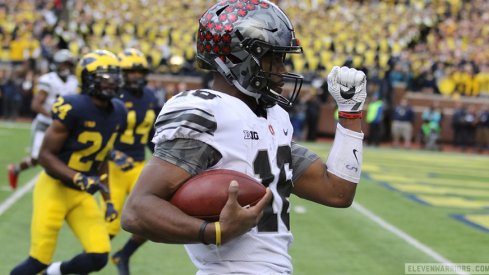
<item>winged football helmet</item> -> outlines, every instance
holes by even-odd
[[[106,50],[95,50],[84,55],[79,62],[76,69],[76,74],[81,87],[82,93],[86,93],[104,100],[108,100],[118,95],[120,88],[123,83],[119,61],[115,54]]]
[[[138,50],[133,48],[129,48],[118,54],[118,56],[123,74],[124,82],[124,88],[131,92],[135,94],[142,94],[142,92],[147,83],[146,76],[149,71],[147,60],[145,56],[142,52]],[[137,72],[140,74],[133,74]]]

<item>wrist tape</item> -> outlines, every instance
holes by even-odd
[[[330,152],[326,163],[328,171],[341,178],[357,184],[360,180],[362,162],[363,148],[363,140],[364,134],[344,128],[339,122],[337,126],[334,142]]]

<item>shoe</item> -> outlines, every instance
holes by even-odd
[[[119,275],[130,275],[129,268],[129,258],[128,258],[121,253],[123,252],[119,250],[114,254],[112,255],[111,259],[112,261],[116,266],[118,270]]]
[[[11,164],[8,165],[8,170],[9,184],[12,189],[16,189],[17,185],[18,175],[18,173],[15,168],[15,165]]]

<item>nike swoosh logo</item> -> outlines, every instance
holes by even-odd
[[[273,33],[278,31],[278,28],[269,29],[267,28],[262,28],[262,29]]]
[[[353,153],[356,159],[357,163],[358,165],[359,163],[359,161],[356,154],[358,151],[359,150],[353,149]]]
[[[345,99],[351,99],[355,94],[355,87],[353,87],[348,90],[349,91],[343,91],[340,87],[340,95]]]
[[[288,134],[288,130],[283,129],[284,135],[287,136]]]

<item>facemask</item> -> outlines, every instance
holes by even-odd
[[[62,69],[64,70],[60,70],[58,73],[58,74],[60,77],[64,77],[65,78],[69,76],[71,72],[70,71],[69,69]]]

